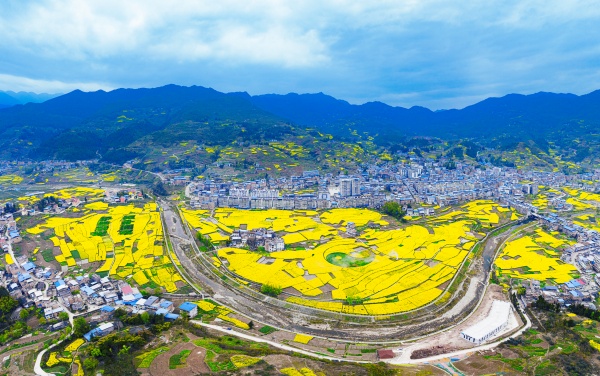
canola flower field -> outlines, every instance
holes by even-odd
[[[66,199],[79,198],[82,200],[87,197],[90,200],[96,200],[104,198],[105,193],[103,189],[94,188],[88,187],[74,187],[57,190],[47,193],[33,194],[19,197],[16,199],[20,204],[25,205],[30,205],[40,200],[40,198],[45,197],[53,196],[60,199]]]
[[[23,182],[23,178],[22,177],[17,175],[10,174],[8,175],[0,175],[0,185],[17,185]]]
[[[507,243],[499,255],[495,262],[497,269],[501,275],[507,276],[518,279],[535,279],[541,281],[552,281],[558,284],[564,283],[572,279],[577,272],[576,267],[570,264],[565,263],[560,260],[560,256],[561,252],[557,249],[573,244],[572,242],[558,238],[556,233],[548,233],[541,229],[537,229],[532,235],[527,235],[511,241]]]
[[[176,281],[183,281],[173,266],[165,250],[161,219],[155,203],[148,203],[141,207],[130,205],[110,206],[103,202],[93,202],[84,206],[85,210],[83,217],[71,218],[55,216],[49,217],[42,223],[26,230],[32,234],[40,234],[50,230],[53,236],[49,239],[61,253],[55,256],[56,261],[70,267],[76,266],[78,262],[103,262],[96,272],[109,274],[124,279],[132,279],[140,286],[147,285],[163,287],[168,293],[177,290]]]
[[[271,229],[281,234],[289,249],[268,254],[237,248],[221,248],[213,259],[215,267],[225,267],[242,281],[279,286],[290,294],[287,300],[294,303],[330,311],[362,315],[388,315],[413,310],[428,304],[443,294],[446,282],[450,281],[475,244],[484,234],[475,232],[474,227],[492,227],[504,220],[514,219],[515,213],[491,201],[477,200],[427,221],[426,225],[412,225],[402,228],[391,228],[378,212],[365,209],[334,209],[319,213],[315,211],[216,209],[212,218],[208,211],[182,209],[184,217],[191,226],[216,243],[244,224],[248,229],[263,228]],[[347,222],[354,222],[357,227],[365,226],[357,237],[345,236]]]
[[[566,203],[573,205],[573,210],[581,210],[596,209],[596,207],[600,207],[600,194],[593,193],[587,192],[581,190],[569,188],[562,188],[570,197],[566,199]]]

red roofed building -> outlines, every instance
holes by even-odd
[[[125,285],[121,285],[121,291],[123,295],[133,294],[133,290],[132,289],[128,284],[123,284]]]
[[[377,360],[391,359],[394,358],[395,355],[393,351],[388,349],[381,349],[377,350]]]

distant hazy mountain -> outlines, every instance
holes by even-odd
[[[387,145],[402,142],[413,136],[431,136],[445,138],[473,138],[483,143],[501,140],[534,140],[539,146],[550,140],[559,143],[600,134],[600,91],[580,96],[569,94],[539,93],[531,95],[512,94],[499,98],[490,98],[460,110],[432,111],[422,107],[403,108],[390,106],[377,101],[356,106],[321,93],[315,94],[262,95],[253,97],[245,93],[221,93],[209,88],[170,85],[151,89],[120,89],[109,92],[82,92],[77,90],[41,103],[15,105],[16,97],[0,92],[0,98],[13,107],[0,109],[0,157],[19,157],[83,159],[119,153],[133,143],[143,141],[146,146],[156,145],[166,149],[172,144],[192,139],[200,143],[225,145],[235,142],[255,141],[275,139],[285,134],[289,136],[305,134],[304,128],[312,128],[350,139],[355,131],[373,136],[378,144]],[[128,157],[125,152],[118,159]],[[285,123],[300,126],[291,127]]]
[[[15,98],[4,92],[0,91],[0,108],[13,106],[14,105],[19,104],[19,101]]]
[[[40,103],[45,101],[56,97],[62,95],[62,94],[35,93],[31,92],[22,92],[4,91],[0,91],[0,108],[8,107],[13,106],[18,104],[35,103]]]
[[[557,132],[566,131],[577,133],[600,130],[600,90],[580,96],[570,94],[538,93],[530,95],[511,94],[500,98],[490,98],[460,110],[432,111],[422,107],[413,107],[409,109],[401,107],[394,107],[378,102],[367,103],[362,105],[352,105],[321,93],[313,94],[262,95],[253,97],[252,101],[261,108],[302,125],[319,127],[334,131],[349,126],[360,131],[366,131],[372,134],[405,135],[470,138],[508,136],[533,137],[547,137]]]

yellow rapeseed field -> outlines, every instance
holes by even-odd
[[[95,272],[106,272],[124,279],[132,278],[138,285],[145,285],[152,282],[170,292],[177,290],[175,282],[183,280],[175,270],[163,246],[164,240],[160,215],[154,203],[146,204],[142,209],[133,205],[109,206],[104,203],[94,203],[86,205],[91,209],[104,211],[101,213],[92,212],[79,218],[49,217],[44,223],[27,230],[32,233],[39,233],[50,229],[55,234],[50,239],[55,247],[61,249],[61,254],[54,257],[59,262],[71,266],[76,266],[78,260],[86,260],[90,262],[104,262]]]
[[[220,248],[212,263],[217,267],[225,267],[238,276],[242,283],[252,282],[279,286],[292,294],[287,300],[294,303],[332,311],[365,315],[387,315],[408,311],[424,306],[440,296],[476,242],[483,235],[474,233],[472,228],[478,221],[488,227],[499,223],[501,218],[513,218],[514,212],[488,200],[478,200],[427,221],[427,226],[413,225],[399,229],[391,229],[380,213],[366,209],[333,209],[321,213],[306,211],[216,209],[213,218],[208,211],[182,209],[184,217],[190,225],[216,243],[244,224],[247,229],[267,228],[278,232],[289,246],[303,245],[305,250],[286,250],[265,255],[244,248]],[[345,224],[353,221],[358,227],[374,223],[382,228],[363,228],[358,237],[345,236]]]
[[[501,274],[520,279],[534,279],[542,281],[550,280],[556,283],[564,283],[573,278],[573,274],[577,272],[575,266],[564,263],[560,260],[560,252],[553,249],[571,244],[570,242],[556,237],[538,228],[534,235],[524,236],[507,243],[497,259],[495,263]]]
[[[0,185],[17,185],[21,183],[22,183],[23,179],[21,176],[9,174],[10,175],[0,175]]]

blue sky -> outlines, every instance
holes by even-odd
[[[283,0],[141,1],[37,1],[9,0],[0,2],[0,90],[47,92],[66,92],[78,88],[86,91],[124,87],[153,87],[171,83],[212,87],[220,91],[246,91],[251,94],[301,92],[323,92],[356,104],[376,100],[405,107],[420,105],[434,109],[463,107],[490,96],[547,91],[583,94],[600,88],[600,6],[597,1],[574,0],[516,1],[509,0],[439,1],[428,0],[362,1],[328,0],[292,2]]]

